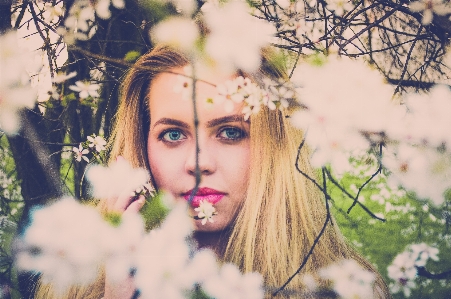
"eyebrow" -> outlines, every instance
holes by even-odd
[[[224,123],[237,122],[245,122],[249,123],[249,121],[244,121],[244,117],[241,113],[240,115],[236,114],[237,115],[231,115],[211,120],[207,122],[207,127],[212,127],[217,126]],[[172,125],[184,128],[189,128],[189,125],[185,122],[170,118],[160,118],[153,126],[153,128],[157,126],[158,125]]]
[[[244,121],[244,115],[242,114],[234,114],[236,115],[231,115],[215,119],[211,120],[207,122],[207,127],[213,127],[224,123],[235,122],[247,122],[249,121]]]

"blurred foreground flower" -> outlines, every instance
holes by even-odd
[[[14,134],[20,129],[20,110],[24,108],[33,108],[36,98],[36,91],[31,88],[28,75],[26,71],[30,64],[31,55],[18,45],[17,32],[13,31],[0,36],[0,69],[1,73],[0,88],[0,130],[8,134]]]
[[[348,59],[350,58],[331,58],[323,65],[311,65],[306,62],[297,68],[292,78],[294,85],[298,87],[298,98],[301,106],[305,108],[294,113],[291,118],[294,125],[306,131],[306,141],[313,150],[312,162],[316,168],[331,163],[332,168],[345,171],[349,169],[348,157],[350,152],[356,149],[367,150],[370,144],[362,133],[367,132],[383,132],[390,125],[391,115],[395,113],[396,105],[391,102],[393,91],[392,87],[384,83],[383,78],[378,71],[366,66],[364,61]]]
[[[109,235],[107,231],[109,227],[96,210],[90,207],[81,205],[72,198],[65,198],[50,206],[34,210],[31,216],[32,224],[27,229],[22,237],[20,249],[17,255],[17,267],[23,271],[34,271],[42,274],[43,283],[52,283],[58,292],[62,292],[71,285],[89,283],[95,279],[98,273],[98,268],[102,262],[105,250],[103,237]]]
[[[199,30],[195,22],[191,19],[179,17],[171,17],[159,23],[152,28],[151,35],[154,40],[160,43],[167,44],[172,46],[186,53],[190,53],[199,37]]]
[[[432,148],[421,146],[412,146],[402,143],[396,147],[390,146],[382,159],[383,164],[392,174],[388,177],[392,182],[397,183],[410,190],[415,191],[418,197],[431,200],[435,205],[441,205],[444,201],[445,192],[451,187],[451,153],[438,151]]]
[[[255,71],[260,65],[260,49],[268,44],[274,32],[273,28],[270,24],[256,18],[249,14],[249,7],[245,2],[233,1],[217,6],[210,6],[208,10],[204,12],[205,19],[208,27],[211,31],[207,38],[206,45],[206,52],[219,64],[220,68],[227,72],[232,73],[237,68],[250,72]]]
[[[41,273],[43,283],[49,283],[54,286],[58,294],[62,295],[71,286],[91,283],[96,279],[101,267],[105,266],[107,279],[116,283],[128,278],[133,269],[134,281],[141,298],[190,298],[199,285],[210,296],[220,299],[226,298],[263,299],[262,276],[256,273],[249,273],[242,275],[235,265],[227,264],[220,267],[213,252],[207,248],[197,252],[191,237],[193,222],[187,212],[187,205],[185,201],[177,203],[160,226],[146,234],[144,230],[143,220],[139,214],[126,213],[121,216],[107,213],[105,216],[112,225],[105,221],[96,209],[81,204],[71,198],[64,198],[49,206],[35,210],[32,214],[30,225],[17,243],[16,250],[16,263],[20,271],[31,271]]]
[[[393,125],[387,128],[387,136],[391,139],[393,139],[414,145],[424,146],[424,145],[438,148],[444,146],[451,152],[451,134],[448,133],[451,126],[451,119],[448,112],[451,111],[451,91],[446,85],[435,85],[428,93],[407,93],[403,98],[406,108],[403,114],[399,116],[397,121],[392,123]]]
[[[100,199],[108,199],[116,197],[126,192],[130,193],[148,182],[150,178],[148,173],[145,169],[137,168],[133,168],[124,158],[120,158],[108,167],[97,165],[90,167],[87,172],[87,178],[93,187],[93,196]]]
[[[346,0],[328,0],[327,3],[328,3],[327,8],[327,9],[332,11],[338,16],[343,16],[345,12],[352,10],[354,7],[352,1]]]
[[[421,21],[423,25],[428,25],[432,22],[434,13],[440,15],[446,15],[451,13],[451,8],[448,1],[438,0],[419,0],[421,1],[416,1],[409,4],[409,9],[413,12],[419,12],[423,14],[422,21]]]
[[[375,274],[364,269],[354,260],[344,260],[338,264],[335,264],[321,270],[320,271],[320,276],[325,279],[332,280],[334,290],[342,299],[369,299],[373,298],[374,292],[374,288]]]
[[[124,0],[97,0],[95,5],[95,9],[96,13],[100,18],[104,19],[108,19],[111,17],[110,4],[112,4],[115,8],[119,9],[123,9],[125,7],[125,3]]]

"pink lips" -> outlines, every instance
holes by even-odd
[[[196,207],[198,207],[201,201],[205,200],[211,203],[212,204],[214,204],[218,202],[224,197],[225,193],[209,188],[203,187],[205,188],[199,188],[193,199],[191,203],[191,206]],[[184,193],[183,194],[184,199],[185,197],[185,200],[189,201],[191,194],[193,190],[189,190],[188,192]]]

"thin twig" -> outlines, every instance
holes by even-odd
[[[324,233],[328,223],[331,221],[331,216],[330,212],[329,201],[328,203],[330,197],[327,192],[325,169],[323,166],[322,170],[323,178],[323,187],[322,189],[325,196],[326,216],[326,218],[320,232],[319,233],[315,239],[309,251],[305,257],[304,258],[301,264],[294,274],[288,278],[288,280],[279,288],[271,295],[274,297],[282,291],[291,282],[294,277],[300,273],[305,266],[308,260],[313,253],[314,250],[320,239]]]

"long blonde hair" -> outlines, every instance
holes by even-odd
[[[309,152],[307,146],[299,147],[303,139],[303,132],[291,125],[289,117],[291,113],[290,109],[282,111],[264,108],[258,114],[251,116],[251,168],[247,197],[239,211],[231,232],[224,257],[224,261],[236,263],[244,272],[256,271],[262,274],[266,285],[274,288],[280,286],[296,271],[311,248],[315,239],[322,229],[327,216],[324,197],[317,187],[296,169],[296,165],[309,177],[314,178],[315,174],[309,163]],[[147,154],[147,138],[150,122],[150,115],[148,109],[148,98],[150,85],[154,77],[160,73],[188,65],[190,61],[179,52],[169,47],[160,46],[141,57],[129,71],[123,82],[120,106],[117,113],[110,156],[111,160],[121,155],[135,167],[143,167],[149,169]],[[344,259],[354,259],[365,268],[376,274],[375,292],[376,298],[390,298],[386,285],[374,267],[349,246],[335,224],[332,217],[302,271],[302,274],[314,274],[321,268]],[[100,272],[98,281],[90,287],[70,291],[68,298],[91,298],[104,290],[104,274]],[[260,71],[253,76],[256,80],[263,75],[278,78],[286,76],[283,70],[263,59]],[[301,276],[297,275],[289,284],[287,288],[301,290],[303,286]],[[49,298],[49,286],[42,285],[38,293],[47,291],[47,295],[41,298]]]

